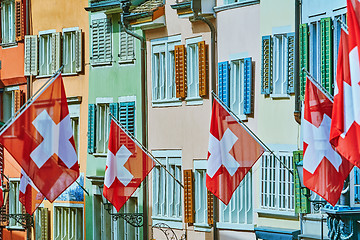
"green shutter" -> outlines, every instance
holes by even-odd
[[[310,190],[308,189],[301,189],[298,173],[296,169],[296,163],[302,161],[303,157],[303,151],[294,151],[293,154],[293,166],[295,193],[294,192],[295,198],[295,212],[298,213],[310,213],[311,209],[309,200],[306,198],[304,194],[308,192],[305,192]]]
[[[272,37],[270,36],[263,36],[262,39],[262,65],[261,86],[261,94],[271,94],[272,92],[272,66],[273,68],[272,49]]]
[[[92,32],[92,54],[91,58],[93,64],[110,64],[112,61],[112,50],[111,27],[111,23],[110,19],[106,18],[102,19],[98,19],[92,20],[92,26],[91,24]]]
[[[287,34],[288,40],[288,51],[287,55],[288,65],[288,80],[287,93],[290,94],[294,93],[294,65],[295,47],[295,33],[289,33]]]
[[[95,152],[95,125],[96,109],[96,105],[94,104],[89,104],[88,115],[88,153],[90,153],[90,154]]]
[[[117,121],[119,118],[119,104],[117,103],[111,103],[109,104],[110,112],[115,118]]]
[[[305,90],[306,78],[306,73],[301,69],[305,68],[307,71],[309,68],[309,64],[308,60],[309,56],[309,45],[308,32],[309,32],[307,24],[302,24],[298,27],[300,28],[299,33],[299,54],[300,60],[299,58],[300,68],[299,74],[300,76],[300,93],[301,99],[304,99]]]
[[[321,24],[321,83],[324,88],[331,94],[333,94],[333,67],[332,56],[333,52],[332,37],[332,21],[330,17],[328,18],[322,18],[320,22]]]

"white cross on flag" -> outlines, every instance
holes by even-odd
[[[304,106],[303,135],[303,147],[304,151],[303,162],[303,181],[305,186],[322,197],[333,206],[337,203],[342,191],[344,182],[353,167],[347,160],[342,158],[332,147],[329,141],[331,120],[333,104],[308,78],[306,84]]]
[[[31,180],[22,169],[21,171],[20,183],[19,190],[19,201],[24,205],[25,209],[28,214],[32,215],[36,209],[42,202],[44,198],[44,197],[38,190]]]
[[[70,119],[66,95],[61,75],[57,75],[46,87],[42,92],[38,94],[30,104],[4,129],[0,135],[0,141],[7,150],[18,163],[42,194],[51,202],[52,202],[78,178],[79,174],[79,168]]]
[[[242,180],[264,151],[264,149],[230,114],[216,99],[214,99],[212,111],[210,130],[206,184],[208,190],[210,191],[226,205],[229,203],[233,193],[239,185]]]
[[[110,126],[109,142],[104,181],[104,187],[103,194],[105,198],[109,200],[118,211],[119,211],[124,204],[128,200],[155,165],[155,164],[151,157],[138,146],[122,128],[112,119]]]

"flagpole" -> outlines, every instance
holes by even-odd
[[[308,78],[313,84],[317,86],[322,93],[333,103],[334,101],[334,97],[317,81],[316,80],[305,68],[302,68],[302,72],[303,71],[307,74]]]
[[[110,112],[109,114],[114,121],[120,126],[122,130],[126,132],[126,134],[138,144],[142,149],[144,151],[154,160],[176,181],[182,188],[184,188],[183,184],[178,180],[177,180],[173,174],[168,171],[154,155],[143,146],[141,142],[137,140],[133,134],[126,128],[122,125],[120,121],[118,121]]]
[[[294,175],[293,171],[284,163],[280,160],[270,148],[256,135],[243,121],[237,117],[235,113],[216,95],[214,91],[212,91],[212,94],[218,101],[228,112],[231,116],[235,118],[236,121],[244,127],[247,132],[255,138],[257,142],[265,148],[266,148],[266,150],[270,152],[279,163],[293,175]]]

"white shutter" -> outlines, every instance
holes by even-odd
[[[133,60],[134,58],[134,37],[125,32],[126,31],[121,30],[120,35],[120,51],[119,55],[120,61],[126,61]]]
[[[38,75],[38,36],[36,35],[26,35],[25,38],[25,42],[24,71],[24,75],[27,76],[34,75]]]
[[[80,30],[76,30],[75,35],[75,68],[76,72],[81,72],[82,70],[82,31]]]
[[[105,19],[100,19],[92,20],[92,62],[95,64],[110,64],[112,60],[112,51],[111,28],[111,23],[110,19],[104,18]]]
[[[61,34],[60,32],[56,32],[51,34],[51,69],[52,73],[54,73],[60,68],[61,64]]]

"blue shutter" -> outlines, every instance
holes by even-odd
[[[295,33],[289,33],[287,34],[288,40],[288,52],[287,56],[288,62],[288,82],[287,93],[290,94],[294,93],[294,70],[295,44]]]
[[[218,91],[219,97],[228,107],[230,103],[229,92],[229,82],[230,84],[229,77],[229,62],[225,61],[226,62],[222,62],[218,63]]]
[[[135,102],[121,102],[120,105],[120,115],[119,119],[121,124],[131,133],[134,135],[135,133]]]
[[[262,39],[262,65],[261,86],[261,94],[271,94],[272,92],[272,44],[272,40],[271,36],[263,36]]]
[[[118,103],[111,103],[109,104],[110,112],[114,117],[117,121],[119,118],[119,107]]]
[[[90,154],[95,152],[95,123],[96,109],[96,105],[94,104],[89,104],[88,115],[88,153],[90,153]]]
[[[252,58],[245,58],[244,61],[244,114],[251,114],[252,112]]]

